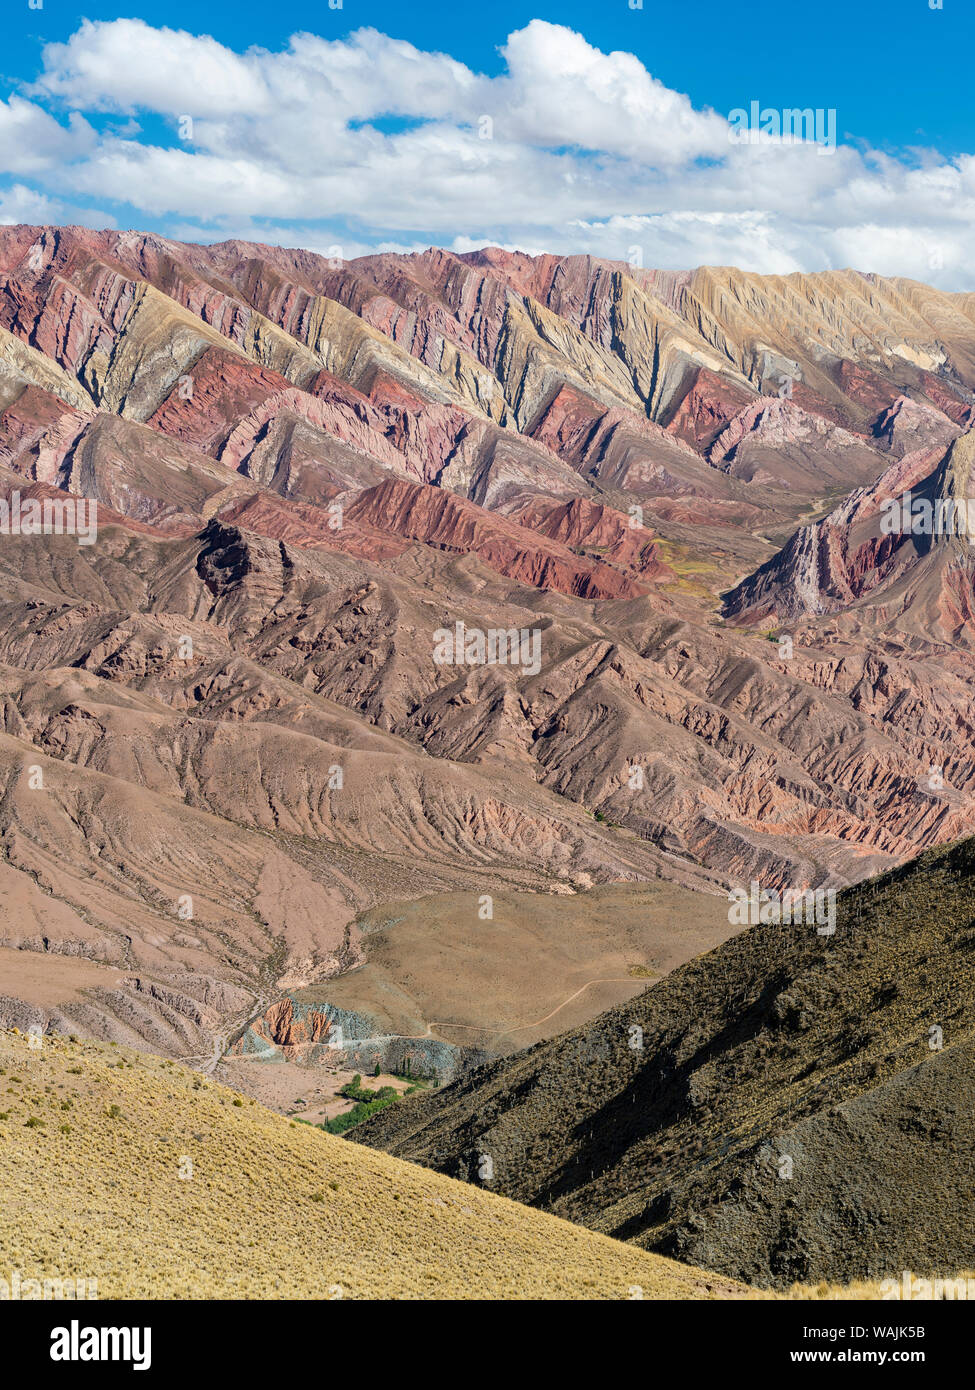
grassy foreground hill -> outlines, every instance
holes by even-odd
[[[762,1287],[883,1280],[905,1271],[949,1278],[975,1261],[975,841],[967,840],[923,856],[839,897],[835,935],[821,935],[810,925],[757,925],[676,970],[638,997],[584,1026],[476,1070],[439,1092],[420,1097],[368,1120],[351,1138],[473,1182],[489,1157],[492,1189],[621,1239]]]
[[[737,1297],[746,1291],[731,1282],[672,1262],[415,1166],[293,1122],[172,1062],[113,1046],[48,1035],[34,1048],[24,1034],[0,1032],[0,1272],[4,1279],[96,1279],[99,1298],[201,1298],[596,1299]]]

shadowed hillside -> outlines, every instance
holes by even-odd
[[[368,1122],[353,1138],[475,1182],[490,1156],[493,1189],[615,1236],[756,1284],[784,1287],[796,1281],[881,1279],[905,1269],[944,1276],[971,1266],[975,1255],[975,1178],[973,1106],[975,971],[975,840],[925,854],[907,866],[842,894],[832,937],[807,926],[756,926],[678,969],[640,996],[583,1027],[478,1070],[439,1093],[421,1096]]]

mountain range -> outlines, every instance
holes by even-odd
[[[236,241],[204,247],[133,232],[21,226],[0,228],[0,496],[7,516],[81,500],[97,503],[97,540],[6,525],[0,538],[2,1023],[65,1028],[209,1065],[280,1000],[341,975],[348,1010],[369,957],[370,926],[391,902],[468,903],[470,933],[481,930],[484,898],[557,894],[582,933],[608,885],[668,884],[689,920],[736,881],[833,890],[888,870],[926,849],[975,832],[971,611],[973,565],[968,538],[884,533],[886,496],[962,497],[967,484],[975,394],[975,297],[853,271],[773,277],[720,268],[668,273],[586,258],[437,250],[348,261]],[[428,1031],[443,1015],[403,961],[386,957],[368,1004],[390,1032],[411,998]],[[466,660],[469,634],[529,638],[538,662]],[[524,1013],[468,1019],[475,1037],[432,1029],[451,1044],[503,1038]],[[598,982],[597,947],[586,947],[568,983]],[[585,1020],[552,997],[550,1031]],[[488,950],[472,966],[471,997],[494,972]],[[437,662],[438,641],[459,632],[457,660]],[[596,994],[575,1007],[589,1017],[614,999]],[[549,939],[532,946],[542,976],[554,949]],[[727,936],[716,919],[695,950]],[[620,981],[617,1002],[643,987]]]

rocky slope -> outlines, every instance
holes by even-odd
[[[975,1248],[972,1176],[975,965],[971,897],[975,868],[975,840],[967,840],[842,894],[832,936],[806,923],[757,925],[674,972],[643,994],[586,1026],[479,1069],[446,1088],[374,1117],[350,1137],[599,1230],[762,1286],[893,1278],[902,1270],[947,1277],[972,1264]]]

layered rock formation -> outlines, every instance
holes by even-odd
[[[289,994],[279,999],[251,1022],[231,1044],[229,1056],[293,1062],[305,1065],[372,1074],[377,1070],[435,1079],[439,1082],[450,1082],[461,1073],[487,1060],[488,1054],[476,1048],[455,1046],[430,1036],[409,1036],[384,1033],[372,1017],[341,1009],[326,1002],[311,1003]]]
[[[7,958],[40,952],[85,958],[99,983],[43,1001],[23,968],[7,995],[97,1033],[205,1059],[288,990],[325,979],[360,959],[354,916],[374,902],[453,890],[490,894],[492,885],[557,892],[661,875],[706,891],[755,875],[772,885],[844,884],[975,828],[970,566],[967,542],[934,545],[880,531],[883,495],[912,489],[958,500],[966,490],[975,381],[975,312],[968,297],[852,273],[763,278],[727,269],[665,274],[579,257],[433,251],[335,264],[313,254],[236,242],[203,248],[134,233],[0,227],[0,520],[25,503],[98,503],[98,539],[7,526],[0,535],[0,665],[5,775],[0,826],[13,909],[0,920]]]

